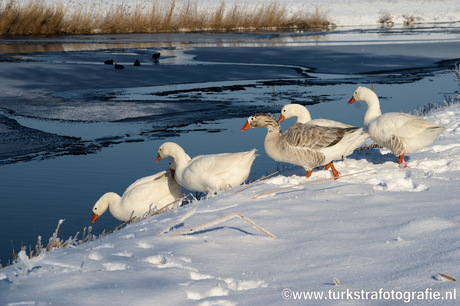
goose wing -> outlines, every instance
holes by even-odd
[[[319,118],[317,119],[315,119],[308,122],[308,124],[312,124],[325,127],[331,127],[346,128],[350,128],[354,127],[354,126],[342,123],[337,121],[327,119],[323,119]]]
[[[181,189],[177,183],[172,178],[168,178],[166,170],[159,173],[148,177],[142,178],[130,185],[123,195],[118,210],[128,219],[132,216],[140,217],[153,208],[159,209],[172,202],[176,197],[180,196]]]
[[[299,124],[301,125],[296,125],[287,130],[282,136],[287,143],[292,146],[296,147],[300,147],[318,150],[329,147],[333,146],[342,140],[345,134],[351,131],[358,129],[357,127],[344,128],[326,127],[308,124]]]
[[[168,175],[167,171],[162,171],[153,175],[141,178],[137,180],[130,185],[128,186],[123,195],[127,194],[128,193],[135,188],[141,185],[158,180],[163,179],[167,179]]]
[[[435,129],[442,128],[440,129],[444,128],[431,122],[423,119],[415,118],[410,118],[410,120],[408,120],[401,126],[399,128],[394,134],[399,137],[406,138],[412,138],[420,134],[421,133],[429,133],[430,130]]]
[[[225,153],[209,155],[204,155],[198,156],[192,160],[189,167],[193,172],[202,173],[207,173],[218,176],[233,170],[235,168],[249,157],[253,155],[253,151],[233,153]]]

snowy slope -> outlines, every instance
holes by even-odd
[[[0,303],[10,305],[83,305],[122,304],[141,305],[229,305],[282,304],[285,298],[292,300],[301,292],[323,294],[324,304],[333,299],[340,304],[350,305],[375,303],[386,305],[393,299],[418,305],[428,303],[430,299],[448,297],[442,305],[458,305],[458,282],[443,278],[440,273],[456,278],[460,277],[460,209],[458,204],[460,167],[460,104],[430,114],[427,119],[446,126],[446,131],[428,148],[409,156],[407,169],[398,169],[395,157],[386,150],[373,149],[356,152],[336,165],[345,177],[338,180],[321,180],[330,177],[330,172],[316,169],[311,179],[306,179],[304,170],[298,167],[291,168],[235,194],[237,188],[134,223],[119,231],[73,248],[57,249],[30,260],[23,258],[18,263],[0,270]],[[277,238],[273,239],[241,218],[232,218],[187,235],[170,236],[236,212],[240,213]],[[256,198],[251,197],[307,181],[311,183]]]

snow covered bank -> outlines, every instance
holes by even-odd
[[[231,0],[214,2],[207,0],[163,0],[151,2],[140,0],[110,0],[90,1],[86,0],[66,1],[47,0],[41,1],[20,0],[11,2],[14,4],[19,2],[19,7],[12,9],[8,1],[0,1],[0,7],[4,12],[6,22],[0,30],[5,34],[56,33],[124,33],[183,31],[202,31],[244,29],[263,29],[279,27],[323,27],[331,24],[341,27],[370,27],[380,26],[387,27],[400,26],[411,27],[422,24],[427,25],[459,22],[460,5],[458,0],[326,0],[322,1],[304,0],[285,1]],[[22,22],[17,22],[17,9],[24,15],[31,16]],[[46,17],[49,23],[32,22]]]
[[[421,23],[426,24],[456,22],[460,21],[460,1],[456,0],[431,0],[427,1],[413,0],[346,0],[329,0],[320,2],[319,7],[325,10],[331,21],[340,26],[351,26],[382,25],[383,22],[385,26],[400,25],[412,25],[416,23]],[[306,0],[302,1],[300,0],[295,3],[302,3],[308,7],[315,6],[315,1]]]
[[[430,24],[439,23],[460,22],[460,0],[430,0],[426,1],[414,0],[325,0],[321,1],[307,0],[302,0],[284,1],[280,0],[279,2],[286,5],[286,10],[292,14],[296,14],[300,11],[313,12],[317,9],[325,14],[332,22],[338,26],[381,26],[383,21],[386,26],[397,25],[412,25],[416,23]],[[106,1],[101,1],[98,6],[98,10],[108,9],[115,3],[121,3],[134,7],[142,1],[128,0],[110,0]],[[242,5],[259,5],[266,1],[250,0],[228,0],[224,1],[229,9],[235,3]],[[204,0],[197,1],[201,9],[208,9],[219,6],[221,2],[216,2]],[[71,7],[78,8],[81,3],[89,2],[86,0],[78,0],[76,1],[68,1]],[[176,1],[178,6],[182,5],[182,1]]]
[[[171,304],[229,305],[244,304],[281,304],[286,299],[295,300],[298,292],[317,292],[316,299],[332,298],[343,304],[388,304],[393,299],[418,305],[428,303],[436,297],[443,299],[443,305],[458,305],[458,284],[439,273],[458,279],[460,275],[459,258],[460,213],[458,185],[460,170],[460,107],[456,104],[431,114],[427,119],[446,126],[447,130],[432,146],[409,156],[407,169],[398,169],[395,157],[386,150],[373,149],[356,152],[336,166],[344,175],[370,170],[358,175],[351,175],[338,180],[314,181],[330,177],[329,171],[315,170],[311,179],[306,179],[304,170],[297,167],[291,168],[235,194],[237,188],[130,225],[119,231],[73,248],[59,249],[29,260],[24,256],[15,264],[0,271],[0,295],[4,304],[39,304],[100,305],[110,300],[112,304],[162,305]],[[233,218],[187,235],[170,236],[236,212],[241,213],[278,238],[273,239],[240,218]],[[304,182],[312,183],[253,199],[256,195]]]

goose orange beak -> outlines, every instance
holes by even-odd
[[[249,125],[249,121],[247,121],[245,125],[242,127],[241,132],[242,132],[251,128],[250,123]]]
[[[157,159],[156,157],[156,162],[160,161],[162,158],[158,153]]]
[[[99,217],[99,215],[98,215],[93,212],[92,221],[93,224]]]
[[[281,113],[280,116],[278,120],[278,123],[280,123],[284,120],[286,119]]]
[[[351,104],[357,101],[353,98],[355,97],[353,95],[350,100],[349,100],[347,104]]]

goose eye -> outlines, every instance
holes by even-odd
[[[97,210],[97,207],[95,207],[94,210]]]
[[[357,94],[357,91],[354,93]]]

